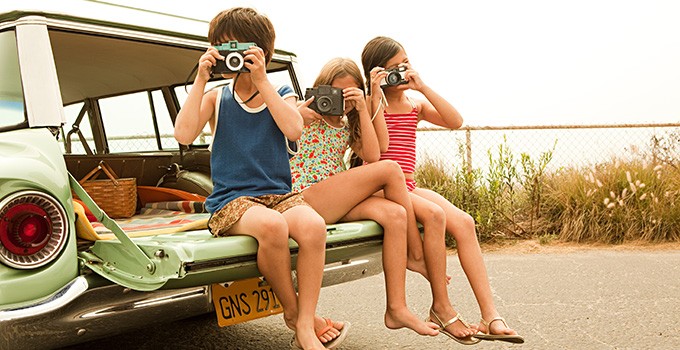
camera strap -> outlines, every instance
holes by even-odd
[[[233,94],[232,94],[235,101],[238,103],[235,96],[236,96],[236,85],[237,81],[240,76],[240,72],[239,72],[234,79],[233,86]],[[241,104],[246,104],[252,100],[259,94],[259,90],[257,90],[246,100],[241,102]]]

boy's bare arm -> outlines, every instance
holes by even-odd
[[[250,76],[253,82],[266,104],[275,122],[281,131],[288,139],[293,141],[299,139],[301,135],[303,126],[303,119],[297,108],[296,102],[296,98],[290,97],[284,100],[273,87],[269,81],[266,74],[266,67],[263,49],[254,46],[244,52],[246,55],[245,60],[245,65],[251,72]]]
[[[207,82],[210,78],[210,72],[217,59],[224,58],[213,48],[209,48],[200,58],[196,77],[194,83],[184,104],[179,112],[175,123],[174,136],[179,143],[186,145],[191,144],[201,132],[203,128],[213,115],[214,111],[217,92],[213,91],[204,94],[205,87]]]
[[[281,131],[289,140],[293,141],[297,140],[301,137],[303,126],[303,119],[297,108],[297,99],[293,96],[283,99],[274,89],[268,81],[266,86],[261,89],[258,85],[258,88],[275,122]]]

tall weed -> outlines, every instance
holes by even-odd
[[[638,160],[624,161],[616,159],[586,168],[567,167],[547,172],[556,146],[533,159],[526,153],[517,160],[505,141],[497,149],[488,151],[489,167],[486,171],[471,169],[464,161],[461,167],[452,167],[430,160],[423,161],[416,171],[416,179],[420,186],[436,191],[475,218],[478,237],[483,242],[502,238],[533,237],[548,241],[553,237],[567,241],[617,243],[640,240],[654,242],[680,240],[680,173],[675,143],[657,139],[656,148],[652,144],[653,156],[638,154]],[[464,150],[459,146],[462,160]]]

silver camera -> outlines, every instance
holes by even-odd
[[[409,83],[405,78],[406,71],[407,67],[403,66],[398,67],[386,70],[387,76],[382,79],[380,83],[381,87],[391,86],[395,86]]]

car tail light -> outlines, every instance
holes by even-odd
[[[37,191],[23,191],[8,196],[0,202],[0,262],[12,267],[20,269],[28,269],[40,267],[52,261],[61,250],[67,238],[67,222],[65,213],[61,205],[53,197]]]

